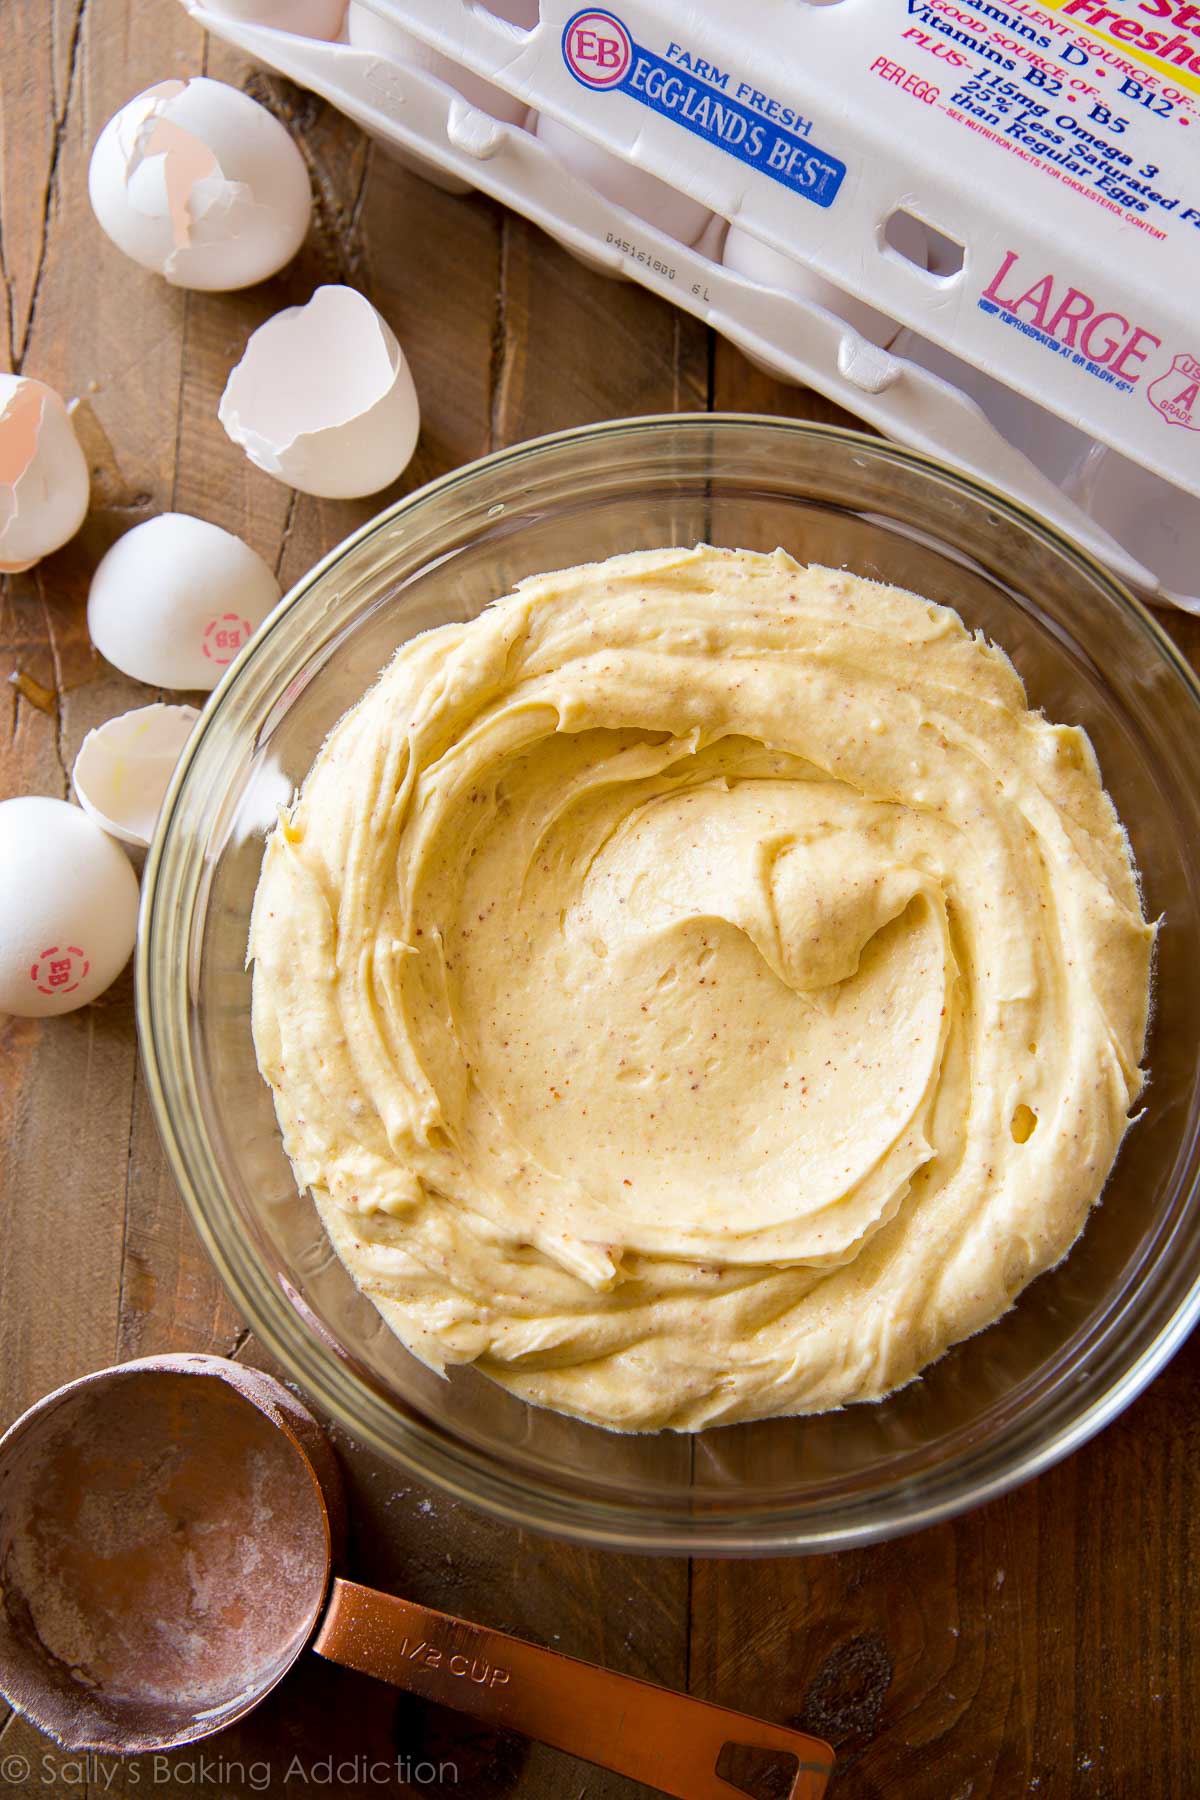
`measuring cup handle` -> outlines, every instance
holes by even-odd
[[[718,1776],[715,1765],[726,1743],[788,1753],[799,1763],[786,1800],[822,1800],[834,1760],[830,1747],[816,1738],[641,1681],[342,1579],[335,1579],[326,1613],[313,1645],[320,1655],[486,1721],[530,1737],[657,1788],[679,1800],[745,1800],[744,1791]]]

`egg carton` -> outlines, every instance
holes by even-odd
[[[199,24],[325,98],[442,185],[478,188],[520,211],[592,266],[637,280],[707,322],[774,375],[811,386],[892,438],[955,463],[1049,519],[1151,597],[1200,612],[1200,326],[1192,305],[1200,245],[1200,55],[1143,29],[1133,0],[758,0],[751,13],[741,0],[623,0],[615,10],[527,0],[368,0],[334,42],[301,34],[310,0],[182,0]]]

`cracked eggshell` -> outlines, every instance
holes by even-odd
[[[240,288],[263,280],[283,267],[297,251],[307,231],[312,205],[309,180],[301,154],[283,126],[249,95],[223,83],[201,77],[160,82],[132,99],[103,127],[89,164],[89,197],[98,222],[113,242],[131,258],[179,287],[215,291]]]
[[[382,18],[359,0],[350,0],[347,15],[347,38],[352,47],[373,52],[383,58],[421,70],[440,79],[480,110],[505,123],[518,124],[523,123],[528,103],[512,95],[425,43],[402,27]],[[507,16],[501,0],[486,9]]]
[[[138,847],[148,847],[173,770],[200,714],[191,706],[156,703],[115,717],[86,734],[72,769],[72,780],[79,803],[88,816],[109,835]]]
[[[711,210],[649,172],[598,145],[573,128],[542,112],[536,122],[536,134],[556,160],[605,198],[646,221],[684,245],[692,245],[710,222]]]
[[[65,404],[55,390],[32,378],[0,373],[0,573],[14,573],[28,568],[71,538],[83,523],[89,500],[89,470]]]
[[[892,343],[902,328],[900,322],[864,302],[790,256],[767,245],[740,226],[731,223],[726,236],[722,263],[734,272],[762,285],[787,291],[814,302],[852,326],[863,338],[884,348]],[[896,245],[907,259],[925,268],[927,247],[923,229],[916,219],[907,220],[898,215],[895,223]]]
[[[411,459],[419,431],[419,403],[404,353],[386,322],[366,298],[349,287],[329,285],[318,288],[307,304],[277,313],[250,336],[240,363],[231,371],[217,414],[228,435],[258,468],[301,491],[325,498],[356,498],[373,493],[395,481]]]
[[[95,646],[110,663],[132,677],[154,687],[210,690],[281,597],[279,584],[265,561],[239,538],[208,522],[185,514],[166,513],[134,527],[114,543],[96,568],[88,597],[88,628]]]
[[[77,807],[51,797],[21,797],[0,803],[0,1012],[30,1018],[70,1012],[94,999],[110,985],[127,962],[136,938],[139,883],[122,849]]]

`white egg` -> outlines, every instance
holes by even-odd
[[[558,161],[601,195],[639,217],[685,245],[692,245],[705,229],[711,217],[710,209],[643,169],[608,151],[557,119],[542,112],[537,119],[536,134]]]
[[[222,82],[199,78],[163,81],[139,94],[109,120],[96,143],[89,167],[89,197],[98,222],[114,243],[135,261],[181,287],[205,290],[242,288],[274,274],[295,255],[307,231],[312,205],[308,176],[299,150],[278,120],[246,94]]]
[[[1113,450],[1096,443],[1079,459],[1081,464],[1068,488],[1113,537],[1158,576],[1165,587],[1184,596],[1195,596],[1200,590],[1200,500]],[[1070,427],[1042,412],[1040,423],[1043,438]],[[1200,611],[1194,599],[1184,599],[1186,611]],[[1020,403],[1020,398],[1008,390],[1011,402]],[[1030,412],[1040,411],[1026,401]]]
[[[89,471],[64,402],[54,390],[33,378],[0,373],[0,573],[20,572],[70,539],[83,523],[89,501]]]
[[[1082,429],[1047,412],[1043,407],[908,328],[895,343],[894,353],[936,376],[975,402],[998,433],[1028,458],[1057,485],[1065,485],[1069,494],[1078,499],[1077,478],[1095,442]],[[1106,527],[1118,536],[1111,521],[1106,520]]]
[[[210,690],[280,598],[279,584],[266,562],[239,538],[208,522],[185,514],[166,513],[134,527],[111,546],[94,573],[88,599],[88,628],[95,646],[117,669],[154,687]]]
[[[812,301],[849,323],[863,337],[884,348],[891,343],[902,327],[899,322],[857,298],[794,258],[766,244],[736,223],[729,226],[723,254],[724,265],[738,274],[764,286],[781,289]],[[910,219],[911,231],[906,231],[904,216],[897,214],[894,223],[897,247],[912,261],[925,266],[926,242],[920,222]]]
[[[86,734],[72,769],[73,785],[82,809],[109,835],[136,846],[148,847],[173,770],[200,714],[194,707],[156,703],[115,717]]]
[[[419,433],[419,403],[404,353],[386,322],[366,298],[349,287],[330,285],[318,288],[305,306],[285,309],[254,331],[223,392],[218,415],[227,433],[257,467],[301,491],[328,498],[360,497],[390,484],[410,461]]]
[[[29,1017],[66,1013],[88,1003],[108,987],[127,963],[137,934],[138,881],[127,858],[118,845],[78,808],[53,798],[22,797],[0,803],[0,1012]]]
[[[453,88],[473,105],[502,122],[517,124],[523,121],[527,104],[425,43],[402,27],[382,18],[359,0],[351,0],[347,14],[347,36],[352,46],[433,75]],[[499,13],[501,5],[492,5],[487,9]]]
[[[207,10],[218,16],[286,31],[293,34],[325,41],[335,40],[340,35],[346,8],[346,0],[205,0]]]

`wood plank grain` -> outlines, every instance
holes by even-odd
[[[706,409],[708,394],[708,332],[694,320],[672,308],[636,284],[595,274],[522,217],[505,217],[505,269],[495,438],[499,445],[599,420],[668,411]]]
[[[19,369],[28,354],[58,205],[60,157],[68,132],[68,112],[78,101],[78,81],[86,0],[53,0],[52,5],[35,7],[22,0],[6,10],[4,42],[5,77],[0,119],[0,293],[5,330],[0,342],[5,347],[7,366]]]

